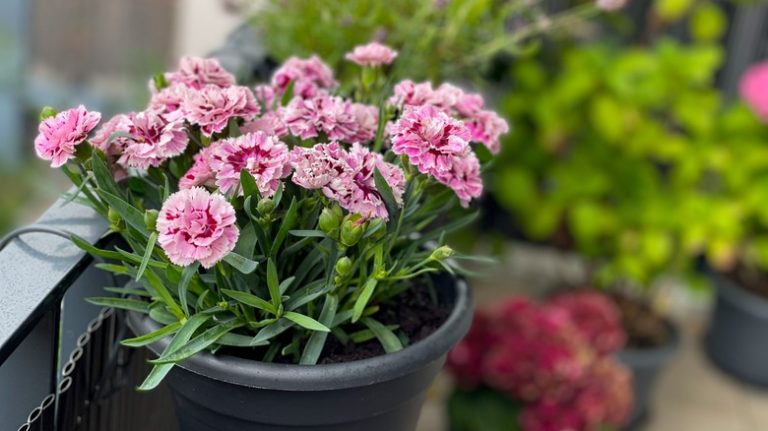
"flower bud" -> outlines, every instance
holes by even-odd
[[[335,207],[327,208],[327,207],[323,209],[319,217],[318,225],[321,230],[330,236],[333,236],[333,232],[340,227],[341,222],[343,215],[340,208],[337,206],[333,206]]]
[[[111,206],[108,210],[107,218],[111,229],[112,230],[117,232],[121,231],[121,222],[122,220],[119,214]]]
[[[349,273],[350,268],[351,270],[352,262],[349,257],[344,256],[337,260],[335,267],[336,273],[340,276],[344,276]]]
[[[145,210],[144,217],[144,222],[148,230],[151,232],[156,230],[156,224],[159,212],[153,209]]]
[[[266,198],[260,200],[257,205],[257,210],[260,215],[264,216],[269,215],[274,211],[275,207],[274,201],[270,199]]]
[[[430,259],[439,261],[444,260],[454,255],[454,250],[450,247],[446,245],[434,249],[430,256]]]
[[[367,223],[364,222],[359,214],[350,214],[345,216],[342,222],[340,239],[342,244],[347,247],[353,246],[359,242],[367,227]]]
[[[52,117],[55,117],[57,113],[55,109],[49,106],[44,106],[46,107],[43,107],[40,113],[40,121],[44,121],[45,120]]]

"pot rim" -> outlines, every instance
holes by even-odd
[[[466,281],[461,278],[451,277],[451,286],[455,291],[455,301],[450,314],[444,323],[430,335],[400,351],[371,358],[339,363],[311,365],[268,363],[227,355],[214,355],[208,352],[201,352],[176,365],[187,371],[230,384],[261,389],[287,391],[308,391],[337,390],[368,385],[391,380],[407,375],[443,357],[468,332],[472,319],[472,302],[471,291]],[[147,333],[161,327],[147,315],[136,312],[127,312],[127,320],[129,327],[138,333]],[[171,343],[167,337],[147,346],[155,355],[161,352]]]
[[[712,271],[708,274],[713,280],[718,296],[725,299],[729,302],[738,306],[749,313],[763,319],[768,319],[768,299],[754,293],[741,286],[735,281],[731,279],[724,274],[716,271]]]

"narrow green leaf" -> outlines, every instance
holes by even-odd
[[[244,225],[240,230],[240,235],[234,250],[234,252],[248,259],[253,259],[255,249],[257,241],[256,233],[253,224],[249,222]]]
[[[399,338],[390,330],[385,326],[373,318],[365,317],[360,320],[361,322],[372,331],[381,344],[387,354],[402,350],[403,346]]]
[[[307,329],[314,331],[319,331],[328,332],[331,330],[321,323],[305,315],[300,314],[292,311],[289,311],[284,314],[285,318],[292,321],[297,324]]]
[[[104,290],[108,292],[115,293],[121,295],[129,296],[133,296],[150,297],[149,293],[142,289],[135,288],[117,287],[105,287]]]
[[[226,346],[241,347],[251,347],[264,346],[270,344],[266,341],[262,341],[258,343],[254,344],[253,339],[255,337],[232,333],[228,333],[223,336],[217,341],[218,344]]]
[[[102,263],[99,263],[94,265],[96,268],[111,272],[117,275],[128,275],[132,276],[136,273],[134,268],[127,266],[123,265]]]
[[[182,326],[182,322],[176,322],[155,331],[132,338],[125,339],[120,342],[122,345],[132,347],[138,347],[147,345],[159,340],[170,334],[175,333]]]
[[[154,360],[148,362],[155,364],[168,364],[182,361],[207,348],[227,333],[243,325],[235,320],[210,328],[199,335],[183,346],[166,355],[165,354],[159,358]]]
[[[286,87],[285,91],[281,99],[281,106],[285,106],[286,105],[291,101],[293,97],[293,93],[295,84],[295,80],[291,80]]]
[[[91,297],[86,299],[86,301],[95,305],[114,308],[147,313],[149,312],[149,305],[147,302],[139,300],[127,298],[103,297]]]
[[[273,305],[275,310],[279,309],[282,302],[281,294],[279,288],[279,283],[276,265],[272,259],[268,259],[267,266],[267,285]]]
[[[295,278],[295,276],[291,276],[282,281],[279,285],[278,289],[281,295],[284,295],[290,285],[294,282]]]
[[[372,278],[367,281],[356,301],[353,307],[353,314],[352,321],[353,323],[358,321],[362,315],[373,293],[378,282],[378,280]]]
[[[234,252],[230,252],[222,259],[227,263],[243,274],[249,274],[253,272],[258,267],[258,262],[252,260],[238,254]]]
[[[150,305],[149,316],[155,321],[162,324],[169,325],[179,321],[179,318],[170,313],[167,308],[163,303],[158,301]]]
[[[144,217],[142,213],[132,205],[125,201],[121,198],[104,190],[98,190],[99,195],[117,212],[126,223],[135,229],[140,233],[146,237],[150,234],[149,233],[144,222]]]
[[[108,167],[106,161],[106,157],[103,152],[99,151],[94,151],[91,157],[91,161],[94,177],[99,188],[107,192],[116,196],[121,196],[121,193],[114,179],[113,174]]]
[[[327,236],[323,231],[319,230],[290,230],[289,233],[290,235],[298,237],[318,237],[323,238]]]
[[[145,278],[147,282],[155,292],[157,295],[173,314],[180,320],[186,318],[184,313],[171,294],[159,276],[155,273],[153,269],[148,269],[145,273]]]
[[[243,192],[246,197],[254,196],[259,197],[259,190],[254,177],[250,172],[243,168],[240,173],[240,181],[241,187]]]
[[[72,233],[70,236],[71,241],[79,248],[83,250],[92,255],[108,259],[119,260],[123,260],[119,252],[100,249],[92,245],[82,238]]]
[[[294,325],[294,322],[287,319],[282,318],[277,321],[261,329],[252,340],[252,343],[259,344],[270,340],[280,334]]]
[[[178,293],[181,307],[183,312],[184,312],[185,316],[189,316],[189,311],[188,307],[187,294],[190,283],[195,274],[197,274],[199,266],[199,262],[195,262],[190,265],[185,267],[182,271],[181,278],[179,284],[179,288]]]
[[[142,259],[136,275],[136,280],[140,279],[145,271],[153,253],[155,244],[158,238],[158,232],[152,232],[149,237],[146,248],[145,253]]]
[[[66,193],[64,196],[64,200],[60,206],[63,207],[74,201],[78,199],[79,196],[82,192],[84,187],[86,187],[91,179],[95,178],[92,173],[88,173],[85,179],[76,188],[75,192],[71,193]]]
[[[300,364],[313,365],[317,363],[327,338],[328,333],[323,331],[316,331],[311,334],[309,339],[306,344],[300,360]],[[327,295],[319,317],[319,323],[328,328],[332,325],[336,312],[338,301],[335,295]]]
[[[288,233],[295,223],[298,210],[298,206],[295,196],[291,201],[290,205],[284,217],[279,230],[270,248],[270,255],[274,256],[284,240]]]
[[[239,302],[276,315],[277,311],[273,305],[267,301],[255,295],[249,293],[228,289],[221,289],[221,292],[231,298]]]
[[[176,350],[186,344],[191,338],[198,328],[212,317],[209,315],[196,315],[187,320],[187,321],[176,334],[164,351],[161,356],[166,355]],[[155,365],[150,373],[141,385],[137,389],[141,391],[148,391],[157,387],[168,373],[173,368],[173,364]]]
[[[396,223],[396,219],[399,217],[400,211],[391,188],[377,167],[374,172],[374,180],[376,188],[380,194],[386,206],[389,217],[389,225],[392,226]]]
[[[372,340],[372,339],[376,338],[375,334],[369,329],[365,329],[349,334],[349,338],[356,343],[360,343]],[[396,325],[386,325],[385,327],[391,331],[395,330],[400,326]]]

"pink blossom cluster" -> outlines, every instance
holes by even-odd
[[[324,94],[337,85],[331,69],[317,56],[311,56],[310,58],[304,59],[293,57],[289,58],[273,75],[271,83],[274,89],[276,94],[282,96],[291,84],[293,85],[292,94],[294,97],[309,98]]]
[[[500,137],[509,131],[509,124],[495,112],[484,109],[485,105],[483,97],[476,93],[468,93],[460,88],[446,82],[434,90],[430,82],[416,83],[408,79],[395,85],[394,94],[389,100],[389,104],[405,109],[412,107],[420,107],[426,105],[434,106],[448,115],[461,119],[469,129],[471,141],[480,143],[487,147],[493,154],[497,154],[501,148]]]
[[[396,51],[385,45],[376,42],[372,42],[365,45],[361,45],[354,48],[352,52],[346,54],[344,58],[361,66],[375,67],[378,66],[389,65],[394,61],[398,54]]]
[[[364,218],[375,218],[388,219],[388,213],[382,196],[375,184],[374,173],[377,169],[382,175],[393,193],[396,203],[401,204],[405,186],[405,178],[402,170],[393,164],[385,162],[381,154],[372,152],[355,142],[349,151],[343,150],[337,142],[327,144],[318,144],[311,148],[295,147],[291,154],[291,165],[294,170],[292,181],[302,187],[309,189],[320,189],[325,196],[335,201],[343,208],[351,212],[359,214]]]
[[[282,113],[282,120],[293,135],[305,140],[323,135],[329,140],[353,143],[371,141],[375,137],[378,124],[378,111],[377,107],[352,102],[345,100],[340,97],[323,94],[316,97],[307,99],[294,98]]]
[[[740,93],[741,97],[750,107],[757,116],[765,122],[768,122],[768,60],[751,66],[743,75],[740,82]]]
[[[52,117],[43,120],[39,126],[39,133],[34,142],[34,146],[37,154],[41,159],[51,161],[51,166],[55,168],[63,165],[75,155],[76,146],[85,141],[90,133],[96,126],[101,118],[101,113],[88,111],[81,105],[77,107],[61,112]]]
[[[612,355],[623,346],[624,334],[616,334],[617,311],[611,302],[597,292],[581,291],[573,294],[562,294],[543,304],[538,304],[524,298],[511,298],[489,309],[478,312],[470,332],[448,355],[448,368],[459,385],[468,390],[481,386],[490,387],[522,403],[521,425],[525,431],[558,431],[562,430],[587,431],[597,430],[602,426],[621,426],[626,422],[632,407],[631,374],[613,359]]]

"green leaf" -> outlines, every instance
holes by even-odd
[[[159,358],[148,362],[155,364],[166,364],[179,362],[184,360],[205,349],[214,343],[220,338],[232,330],[242,326],[236,319],[210,328],[199,335],[183,346],[173,351],[169,355],[164,354]]]
[[[228,333],[223,336],[217,341],[218,344],[226,346],[241,347],[251,347],[264,346],[270,344],[266,341],[261,341],[257,343],[253,343],[254,337],[231,333]]]
[[[240,173],[240,182],[244,196],[250,197],[251,196],[259,196],[259,191],[254,176],[250,172],[243,168]]]
[[[194,262],[194,263],[186,267],[182,270],[181,279],[180,278],[178,293],[182,310],[184,312],[185,316],[189,316],[189,311],[187,299],[187,293],[190,282],[194,276],[198,271],[199,266],[199,262]]]
[[[117,212],[126,223],[135,229],[140,233],[146,237],[149,235],[144,220],[142,212],[121,198],[104,190],[98,190],[99,195]]]
[[[176,334],[164,351],[161,356],[166,355],[178,349],[187,343],[198,328],[210,319],[211,315],[196,315],[187,320],[187,321]],[[141,391],[148,391],[156,388],[167,374],[173,368],[173,364],[155,365],[150,373],[141,385],[137,389]]]
[[[147,313],[149,312],[149,305],[147,302],[139,300],[126,298],[104,297],[91,297],[86,299],[86,301],[95,305],[107,307]]]
[[[281,106],[285,106],[286,105],[291,101],[293,97],[293,93],[295,84],[295,80],[291,80],[288,84],[283,95],[281,99]]]
[[[151,319],[157,322],[162,324],[169,325],[179,321],[179,318],[175,316],[169,312],[167,307],[161,302],[155,302],[150,305],[149,315]]]
[[[129,296],[133,296],[150,297],[151,295],[143,289],[132,288],[120,287],[105,287],[104,290],[108,292],[115,293],[121,295]]]
[[[290,230],[288,233],[293,236],[300,237],[318,237],[323,238],[327,236],[323,231],[319,230],[310,229],[308,230]]]
[[[71,241],[79,248],[94,256],[101,257],[107,259],[119,260],[123,260],[123,258],[119,252],[100,249],[92,245],[82,238],[72,233],[70,236]]]
[[[239,302],[273,314],[277,314],[276,308],[269,302],[259,297],[249,293],[228,289],[222,289],[221,292],[231,298]]]
[[[372,295],[379,280],[371,278],[367,281],[356,301],[353,307],[353,312],[352,323],[357,322],[360,318]]]
[[[230,252],[222,259],[226,262],[240,272],[244,274],[249,274],[253,272],[258,267],[258,262],[252,260],[244,257],[234,252]]]
[[[111,172],[106,163],[106,156],[100,151],[95,151],[91,157],[91,161],[94,177],[99,188],[115,196],[121,196],[121,193],[114,179],[113,173]]]
[[[155,293],[175,316],[180,320],[186,318],[185,314],[176,302],[170,292],[165,285],[162,279],[155,273],[153,269],[150,269],[145,272],[145,278],[150,287],[154,289]]]
[[[136,280],[140,279],[145,271],[154,251],[154,247],[158,238],[158,232],[152,232],[149,237],[146,248],[145,253],[142,259],[136,275]]]
[[[279,286],[278,289],[281,295],[284,295],[290,285],[294,282],[295,278],[295,276],[291,276],[282,281]]]
[[[182,326],[182,322],[176,322],[157,330],[137,337],[125,339],[120,342],[122,345],[132,347],[139,347],[154,343],[154,342],[163,338],[168,335],[176,332]]]
[[[257,238],[254,226],[251,222],[247,223],[241,228],[240,233],[234,252],[248,259],[253,259],[255,249],[257,242]]]
[[[83,191],[84,188],[88,185],[90,180],[94,178],[93,173],[89,173],[86,177],[77,187],[74,193],[66,193],[63,201],[60,206],[63,207],[76,200]]]
[[[399,217],[400,211],[391,188],[377,167],[374,172],[374,179],[376,188],[380,194],[386,206],[389,217],[389,226],[396,226],[396,219]]]
[[[369,329],[365,329],[349,334],[349,338],[356,343],[360,343],[372,340],[372,339],[376,338],[375,334]],[[386,328],[393,332],[395,330],[400,326],[396,325],[386,325]]]
[[[276,266],[271,258],[267,261],[267,285],[273,305],[275,310],[279,309],[282,302],[281,294],[279,288],[279,283]]]
[[[402,350],[403,346],[399,338],[390,330],[385,326],[373,318],[365,317],[360,320],[361,322],[372,331],[383,347],[386,353],[391,353]]]
[[[261,329],[253,338],[252,343],[262,343],[271,339],[282,333],[294,325],[294,322],[287,319],[282,318],[277,321]]]
[[[293,227],[298,213],[298,205],[295,196],[291,201],[290,205],[283,219],[282,223],[270,249],[270,255],[274,256],[287,235],[289,230]]]
[[[314,331],[311,335],[306,344],[300,360],[300,364],[313,365],[317,363],[327,338],[328,333],[323,331]],[[338,301],[335,295],[327,295],[318,322],[326,327],[331,327],[337,309]]]
[[[292,311],[289,311],[284,314],[285,318],[292,321],[297,324],[305,328],[313,331],[317,331],[330,332],[330,329],[321,323],[305,315],[300,314]]]

